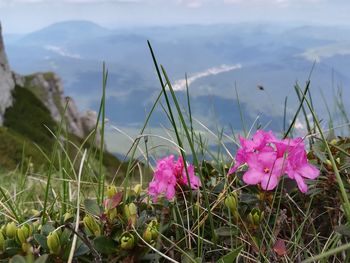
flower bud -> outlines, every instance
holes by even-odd
[[[4,252],[5,250],[5,238],[2,232],[0,232],[0,252]]]
[[[144,240],[148,242],[149,244],[150,242],[156,240],[158,236],[159,225],[157,221],[158,220],[152,220],[147,226],[146,230],[144,231],[143,236]]]
[[[124,232],[120,238],[120,247],[124,250],[130,250],[134,247],[135,243],[135,239],[133,235],[132,234],[128,232]]]
[[[6,226],[6,236],[10,238],[14,238],[16,236],[16,232],[17,228],[15,223],[13,222],[9,223]]]
[[[152,233],[150,228],[148,227],[147,227],[143,234],[143,238],[147,243],[151,243],[152,239]]]
[[[142,188],[141,184],[136,184],[138,185],[135,185],[134,189],[133,189],[137,197],[138,196],[139,196],[142,190]]]
[[[253,208],[251,212],[249,213],[247,218],[250,224],[255,225],[253,226],[258,226],[260,224],[264,217],[264,212],[262,212],[258,209],[257,208]]]
[[[332,139],[330,142],[330,144],[335,145],[337,144],[337,140],[336,139]]]
[[[32,209],[31,212],[34,218],[35,217],[39,217],[41,214],[41,212],[35,209]]]
[[[56,230],[52,232],[47,236],[47,245],[49,249],[51,254],[59,255],[58,254],[60,253],[61,249],[60,241],[59,236]]]
[[[117,191],[116,187],[112,185],[109,185],[107,188],[107,192],[106,190],[107,196],[109,199],[116,195]]]
[[[100,227],[95,219],[95,218],[90,215],[86,215],[83,219],[84,226],[90,231],[90,233],[97,237],[101,235],[101,231]]]
[[[229,210],[230,208],[231,214],[235,214],[237,210],[238,201],[237,196],[235,193],[231,193],[233,194],[229,194],[225,199],[225,204],[227,208],[228,206]]]
[[[108,221],[113,221],[117,216],[117,209],[115,208],[111,208],[113,209],[108,209],[107,212],[107,218],[110,220]]]
[[[17,229],[16,234],[16,239],[19,244],[27,243],[27,239],[32,235],[32,227],[28,224],[24,224],[19,228]]]
[[[2,225],[0,229],[0,232],[4,235],[6,235],[6,225]]]
[[[127,219],[130,220],[133,225],[136,223],[137,215],[137,208],[135,204],[133,203],[128,204],[130,205],[125,205],[124,208],[124,213]]]
[[[73,218],[73,216],[70,212],[66,212],[64,215],[64,222],[67,222],[68,220]]]

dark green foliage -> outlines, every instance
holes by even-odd
[[[14,101],[13,105],[6,110],[4,118],[4,125],[14,131],[26,137],[40,146],[47,150],[51,149],[53,142],[53,137],[49,130],[54,131],[57,126],[54,120],[53,120],[49,111],[43,103],[31,92],[27,89],[16,86],[13,92],[13,97]]]
[[[8,170],[12,170],[16,168],[21,162],[28,162],[29,160],[37,166],[42,166],[45,162],[44,156],[42,155],[38,149],[32,142],[21,135],[13,131],[3,127],[4,128],[0,128],[0,167]],[[23,152],[23,148],[24,149],[25,161],[22,157]]]

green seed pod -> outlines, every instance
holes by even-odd
[[[14,222],[10,222],[12,223],[8,223],[6,226],[6,236],[10,238],[14,238],[16,235],[17,226],[16,225]]]
[[[87,228],[91,233],[92,234],[97,237],[101,235],[101,229],[99,225],[95,219],[95,218],[90,215],[86,215],[83,219],[83,221],[85,228]]]
[[[5,238],[2,232],[0,232],[0,252],[4,252],[5,250]]]
[[[107,186],[107,192],[106,190],[107,196],[109,199],[116,195],[117,191],[116,187],[112,185],[108,185],[110,186]]]
[[[132,234],[128,232],[125,232],[121,235],[120,240],[120,245],[121,249],[126,250],[130,250],[134,247],[135,243],[135,239],[133,235]]]
[[[60,241],[59,236],[57,232],[58,231],[54,231],[50,233],[49,234],[47,237],[47,245],[49,249],[51,254],[59,255],[58,254],[60,253],[61,249]]]

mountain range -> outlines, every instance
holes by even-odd
[[[282,131],[285,96],[288,97],[287,110],[287,120],[291,119],[298,105],[294,89],[296,82],[303,88],[311,72],[311,92],[314,98],[315,107],[322,118],[327,119],[324,101],[320,94],[322,93],[332,111],[335,106],[334,97],[338,88],[342,88],[344,99],[350,95],[347,88],[350,83],[350,27],[342,26],[331,26],[255,23],[204,25],[191,25],[159,27],[143,27],[108,29],[88,21],[68,21],[54,24],[38,31],[23,35],[5,35],[8,56],[13,69],[22,74],[26,74],[35,71],[54,71],[61,77],[66,93],[75,99],[79,108],[83,110],[90,108],[97,110],[100,103],[102,75],[102,61],[106,62],[109,74],[107,92],[107,116],[111,124],[124,129],[131,135],[136,135],[155,99],[161,90],[147,44],[147,39],[151,42],[159,62],[166,68],[182,104],[186,106],[185,73],[188,77],[193,115],[212,130],[222,126],[226,131],[232,128],[236,131],[242,130],[238,101],[244,114],[246,126],[250,127],[258,115],[260,123],[276,131]],[[107,135],[109,149],[117,153],[123,153],[129,148],[124,144],[125,138],[112,136],[113,132]],[[156,131],[162,130],[162,125],[167,126],[167,117],[159,106],[151,119],[150,127]],[[300,132],[306,132],[300,118]],[[346,107],[350,106],[348,101],[344,101]]]

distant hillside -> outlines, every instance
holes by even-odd
[[[41,44],[45,45],[54,44],[64,44],[79,40],[79,41],[93,37],[101,37],[110,34],[110,30],[102,27],[92,22],[86,21],[66,21],[64,22],[56,23],[40,30],[29,34],[19,40],[29,45],[32,44]]]
[[[44,168],[48,163],[45,155],[50,156],[56,140],[52,134],[57,132],[61,118],[64,118],[63,131],[61,136],[65,136],[66,142],[62,141],[70,158],[74,159],[78,152],[76,146],[80,147],[86,138],[95,128],[97,120],[96,112],[88,111],[82,113],[78,111],[73,99],[65,96],[61,80],[55,73],[49,72],[32,74],[24,76],[11,71],[6,55],[0,30],[0,108],[0,125],[0,169],[12,170],[19,166],[24,162],[33,164],[36,169]],[[104,152],[103,163],[108,175],[112,177],[120,167],[119,174],[122,178],[125,171],[125,164],[123,164],[112,154]],[[83,147],[92,149],[95,156],[99,156],[99,148],[101,137],[98,129],[95,143],[90,140],[88,140]],[[64,107],[68,103],[66,111]]]

